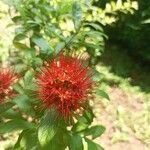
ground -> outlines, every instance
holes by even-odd
[[[107,129],[103,136],[96,141],[101,144],[106,150],[150,150],[150,114],[150,98],[149,79],[150,73],[147,67],[143,66],[136,60],[131,59],[131,57],[127,55],[125,51],[122,51],[122,48],[117,48],[113,46],[108,46],[101,59],[101,63],[98,64],[97,68],[104,76],[102,80],[101,87],[102,89],[106,90],[110,97],[110,101],[103,100],[99,97],[95,105],[94,106],[97,117],[96,122],[98,124],[103,124]]]
[[[106,150],[149,150],[148,146],[141,141],[135,134],[130,127],[128,127],[124,121],[128,121],[129,119],[130,118],[124,118],[127,116],[117,116],[117,110],[121,111],[118,113],[127,113],[125,112],[124,112],[126,108],[132,113],[134,113],[142,111],[143,104],[142,102],[138,102],[130,103],[128,102],[132,99],[133,100],[138,100],[136,96],[134,99],[132,95],[126,95],[126,93],[122,90],[118,88],[114,87],[109,92],[110,97],[111,101],[106,108],[107,109],[101,109],[101,113],[98,115],[97,113],[97,122],[106,126],[106,131],[104,134],[97,142],[100,142]],[[97,105],[97,109],[99,109],[99,106],[100,108],[102,104],[98,104],[100,105]],[[131,115],[131,119],[133,119]],[[133,120],[129,120],[131,121],[133,121]]]

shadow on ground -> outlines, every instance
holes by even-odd
[[[150,92],[150,66],[147,66],[149,65],[145,63],[145,64],[139,60],[129,55],[125,49],[120,46],[117,45],[107,44],[106,48],[104,52],[101,57],[101,62],[106,66],[111,68],[110,71],[115,74],[125,79],[128,78],[130,79],[130,84],[134,86],[139,86],[143,92],[148,93]],[[112,81],[107,81],[103,81],[110,85],[110,84],[114,84],[110,82]],[[117,83],[115,84],[120,84],[118,83]]]

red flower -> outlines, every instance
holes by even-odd
[[[40,75],[37,76],[40,89],[38,93],[41,99],[48,108],[54,107],[58,109],[58,110],[63,116],[67,116],[71,114],[71,112],[76,111],[76,110],[81,108],[86,100],[90,98],[92,89],[93,82],[91,78],[92,74],[90,70],[85,66],[83,65],[81,60],[77,59],[78,58],[67,57],[62,54],[59,57],[44,65]]]
[[[1,69],[0,72],[0,102],[3,102],[4,99],[8,97],[9,98],[14,95],[14,92],[11,88],[11,86],[17,78],[18,77],[14,74],[15,73],[11,71],[6,69]]]

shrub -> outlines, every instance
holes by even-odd
[[[63,1],[35,0],[21,0],[23,1],[14,0],[12,1],[5,1],[10,7],[10,13],[15,26],[15,35],[13,40],[14,48],[10,52],[10,63],[15,69],[18,75],[18,81],[11,86],[11,89],[15,90],[16,94],[10,101],[8,96],[0,106],[1,119],[0,128],[0,134],[11,133],[15,131],[22,130],[14,147],[14,149],[25,149],[29,150],[38,149],[65,150],[67,147],[71,150],[83,150],[84,146],[86,142],[89,150],[102,150],[103,148],[92,140],[102,135],[105,130],[104,126],[100,125],[90,126],[95,116],[89,103],[95,96],[93,95],[97,94],[105,98],[110,99],[104,91],[97,89],[99,85],[99,73],[93,68],[92,70],[85,59],[82,54],[88,53],[90,55],[91,65],[95,63],[97,58],[103,50],[105,33],[104,35],[101,25],[95,22],[88,22],[85,17],[91,13],[89,4],[68,0]]]
[[[112,24],[107,26],[105,31],[107,32],[110,38],[110,40],[119,42],[120,43],[121,43],[128,48],[128,53],[134,56],[143,61],[145,61],[149,62],[150,60],[150,52],[149,45],[150,37],[149,35],[150,31],[149,24],[150,10],[150,6],[149,2],[143,0],[139,0],[138,3],[139,7],[137,11],[136,9],[132,15],[130,12],[126,13],[118,11],[118,21]],[[117,36],[116,34],[117,32]]]

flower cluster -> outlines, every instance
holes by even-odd
[[[50,108],[54,106],[63,116],[67,116],[71,114],[72,112],[77,110],[81,108],[87,99],[91,98],[92,92],[93,83],[92,78],[92,73],[90,69],[86,66],[84,66],[84,65],[80,59],[71,57],[64,56],[62,53],[58,58],[56,58],[51,61],[46,63],[41,70],[41,74],[37,76],[38,80],[38,84],[40,88],[39,87],[38,93],[40,97],[40,98],[44,103],[46,107]]]
[[[2,101],[6,98],[9,98],[13,96],[14,95],[14,91],[12,90],[11,86],[17,78],[17,77],[14,73],[13,71],[6,69],[1,69],[0,72],[0,102],[4,102]]]
[[[46,62],[41,70],[41,73],[37,75],[39,90],[37,91],[40,98],[47,108],[50,108],[55,107],[59,112],[62,116],[67,116],[71,114],[73,112],[79,110],[83,107],[85,103],[88,99],[92,98],[92,91],[94,83],[92,80],[92,71],[86,66],[84,64],[80,59],[71,57],[62,55],[64,54],[60,54],[58,57],[53,59],[52,61]],[[1,69],[0,72],[0,102],[3,102],[4,99],[12,97],[14,95],[14,91],[11,87],[11,85],[16,81],[17,77],[13,71],[6,69]]]

